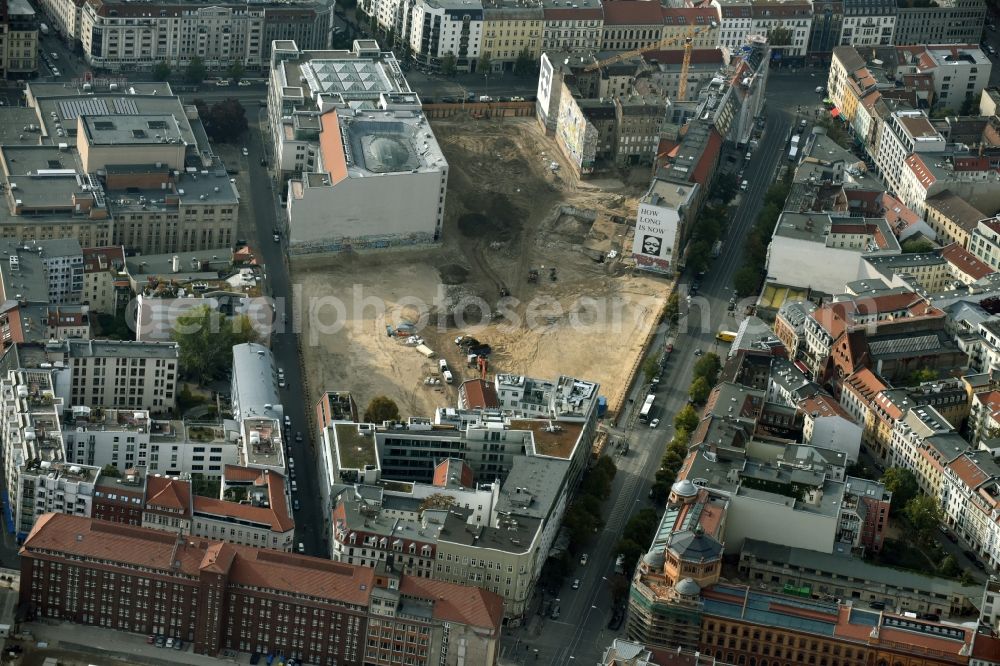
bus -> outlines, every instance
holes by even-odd
[[[719,341],[723,342],[730,343],[734,341],[736,337],[736,332],[727,331],[721,330],[723,331],[719,331],[716,337]]]
[[[639,415],[639,419],[641,423],[648,423],[655,399],[655,394],[649,394],[646,398]]]

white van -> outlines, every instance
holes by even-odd
[[[453,376],[450,370],[444,370],[442,374],[444,381],[449,384],[453,383]]]
[[[439,369],[442,373],[448,370],[448,365],[446,360],[444,359],[439,359]]]

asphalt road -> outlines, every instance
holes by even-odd
[[[286,440],[291,445],[291,456],[295,461],[297,491],[292,496],[300,502],[300,510],[293,512],[296,523],[296,543],[302,542],[308,555],[327,556],[322,541],[323,516],[315,499],[320,496],[315,471],[315,434],[308,424],[307,411],[311,406],[304,404],[304,379],[298,352],[298,335],[293,331],[292,288],[284,251],[284,243],[273,242],[273,228],[285,226],[277,223],[279,199],[268,168],[260,165],[261,158],[266,157],[270,166],[272,160],[262,132],[266,132],[252,107],[247,114],[250,125],[245,145],[250,155],[240,158],[241,182],[249,184],[249,193],[242,191],[241,196],[249,196],[253,233],[248,240],[265,267],[265,287],[276,302],[278,322],[270,345],[277,365],[284,369],[287,389],[280,389],[284,413],[291,416],[291,427],[286,430]],[[303,442],[295,442],[295,432],[302,432]],[[282,323],[281,314],[286,316],[286,324]]]

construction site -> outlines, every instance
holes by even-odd
[[[331,259],[296,259],[292,266],[293,282],[302,286],[301,338],[309,405],[325,390],[350,390],[361,407],[378,394],[395,399],[402,415],[428,415],[437,407],[455,404],[457,388],[466,379],[502,372],[549,378],[567,374],[599,383],[612,411],[617,407],[672,286],[667,279],[634,271],[623,248],[631,248],[630,221],[634,221],[640,189],[614,180],[579,182],[555,145],[533,118],[473,119],[467,115],[433,121],[432,126],[450,166],[442,244],[434,248],[343,254]],[[481,361],[455,342],[459,336],[472,336],[489,348]]]

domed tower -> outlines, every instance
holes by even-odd
[[[668,498],[668,502],[673,505],[687,505],[693,503],[697,498],[699,490],[697,486],[688,479],[683,479],[676,482],[672,485],[670,494]]]
[[[706,534],[700,525],[696,525],[693,530],[684,530],[672,533],[666,543],[664,573],[665,577],[671,584],[676,585],[687,577],[702,588],[710,586],[718,582],[720,577],[723,552],[723,545],[713,537]]]

